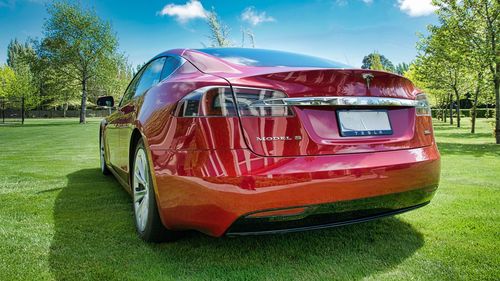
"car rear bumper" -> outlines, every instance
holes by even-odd
[[[439,183],[440,169],[440,158],[437,146],[384,152],[322,156],[294,157],[260,157],[246,150],[169,151],[165,150],[152,150],[158,204],[163,223],[170,229],[194,229],[214,236],[260,234],[294,231],[322,228],[362,221],[403,212],[424,205],[430,201]]]
[[[383,217],[390,216],[406,212],[427,205],[433,197],[438,186],[431,186],[431,187],[399,193],[348,201],[343,201],[302,207],[303,212],[298,213],[291,215],[276,215],[254,216],[264,212],[260,212],[243,216],[233,223],[226,233],[227,236],[240,236],[285,233],[328,228],[368,221]],[[275,213],[281,210],[274,210]]]

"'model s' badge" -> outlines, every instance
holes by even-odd
[[[302,137],[300,136],[294,136],[293,138],[289,136],[274,136],[272,137],[256,137],[256,140],[259,141],[289,141],[294,140],[298,141],[302,140]]]

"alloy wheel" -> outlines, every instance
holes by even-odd
[[[149,212],[149,194],[150,186],[149,167],[146,155],[144,149],[140,147],[137,151],[134,163],[133,184],[133,189],[134,209],[137,226],[139,232],[143,232],[145,230],[148,218]]]

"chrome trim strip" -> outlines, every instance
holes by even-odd
[[[253,103],[249,106],[256,107],[283,106],[326,106],[365,107],[378,107],[382,106],[387,107],[415,107],[418,105],[418,101],[405,99],[378,97],[302,97],[298,98],[290,98],[274,99],[260,100]]]

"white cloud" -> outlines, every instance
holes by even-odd
[[[372,4],[373,2],[373,0],[361,0],[366,4]]]
[[[436,6],[432,5],[432,0],[398,0],[399,9],[405,13],[412,17],[426,16],[431,14],[438,9],[437,8]]]
[[[247,22],[254,26],[255,26],[261,23],[268,22],[273,22],[276,20],[272,17],[267,15],[266,12],[257,12],[254,7],[250,6],[252,7],[248,7],[242,12],[241,17],[242,20]]]
[[[164,16],[170,16],[175,18],[178,22],[183,24],[191,20],[199,18],[207,18],[207,12],[199,1],[195,0],[191,0],[182,5],[177,5],[172,3],[164,6],[162,10],[158,12],[159,15]]]

